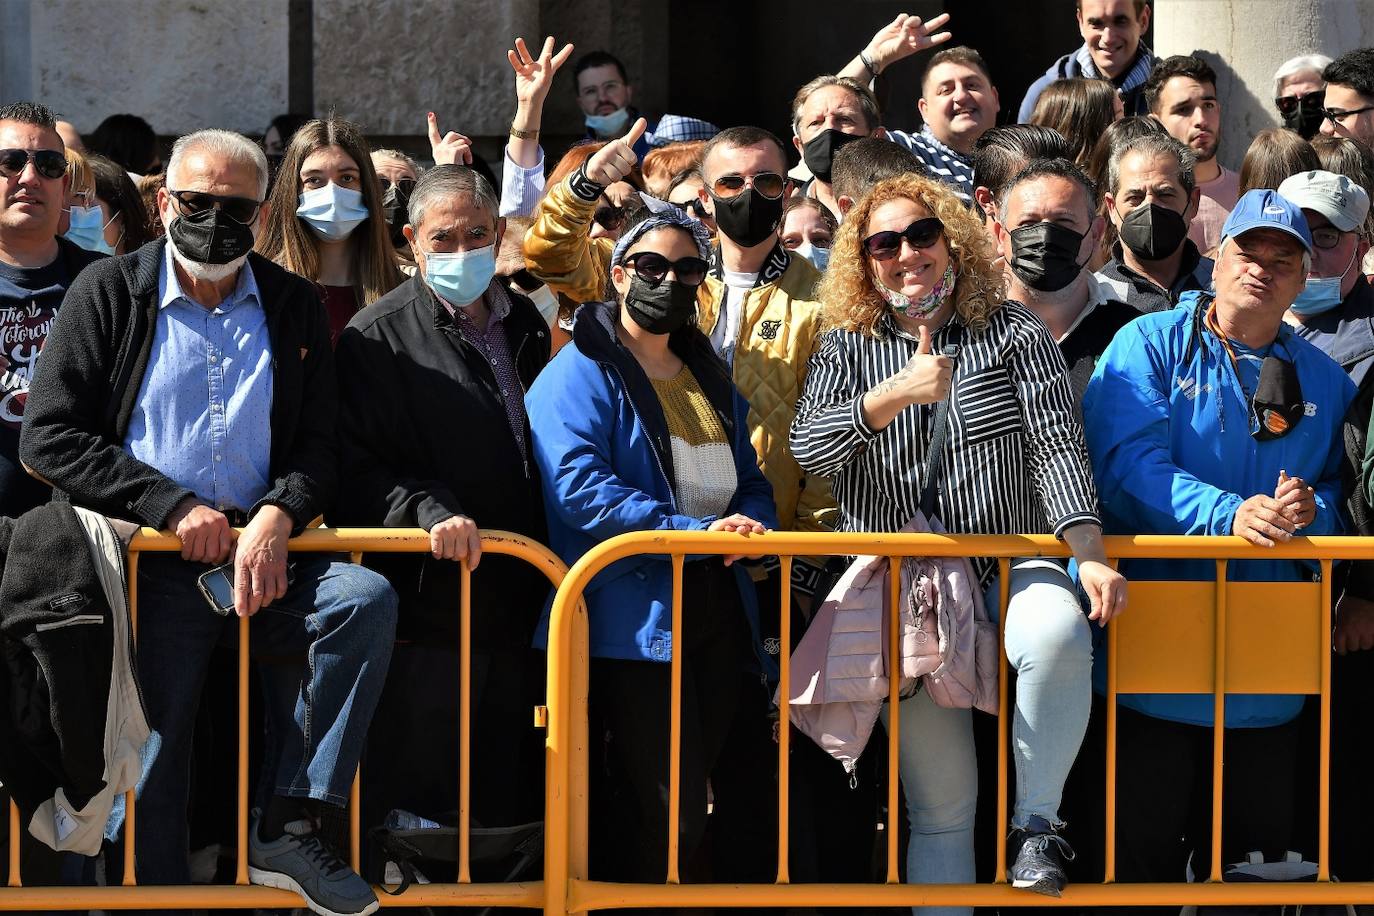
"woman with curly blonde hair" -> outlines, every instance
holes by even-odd
[[[1043,323],[1024,304],[1004,298],[1002,275],[979,220],[945,185],[908,174],[881,182],[844,218],[819,295],[832,325],[811,361],[789,440],[803,470],[831,478],[843,531],[897,532],[921,510],[924,477],[941,401],[949,400],[947,422],[929,514],[952,533],[1055,533],[1071,546],[1090,594],[1124,598],[1125,583],[1106,563],[1085,441],[1063,356]],[[1057,560],[1030,559],[1013,562],[1005,631],[1007,657],[1018,673],[1014,735],[1017,782],[1012,824],[1020,849],[1010,875],[1014,885],[1057,896],[1064,883],[1063,860],[1072,856],[1057,817],[1063,786],[1085,733],[1090,703],[1091,640],[1088,622],[1064,568]],[[901,775],[911,828],[907,875],[913,883],[974,882],[973,828],[977,782],[970,710],[938,707],[924,690],[900,704]],[[974,561],[988,608],[995,614],[999,597],[994,563]]]

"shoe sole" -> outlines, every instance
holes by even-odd
[[[1021,879],[1012,881],[1012,887],[1020,889],[1024,889],[1043,895],[1057,898],[1062,896],[1062,887],[1051,878],[1043,878],[1033,881]]]
[[[344,913],[333,911],[313,900],[295,879],[286,874],[263,870],[250,866],[248,870],[250,884],[291,891],[295,892],[303,899],[310,910],[322,916],[369,916],[379,908],[379,901],[374,900],[366,907],[356,912]]]

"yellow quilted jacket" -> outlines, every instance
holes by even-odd
[[[789,256],[779,244],[762,268],[758,285],[746,292],[734,354],[734,380],[750,404],[749,423],[760,466],[773,488],[779,521],[786,530],[832,530],[836,511],[828,480],[805,475],[788,448],[789,431],[811,356],[819,346],[823,310],[814,297],[820,275],[806,259]],[[573,177],[548,189],[523,244],[527,268],[552,288],[579,303],[605,300],[613,241],[586,237],[598,201],[572,192]],[[699,326],[708,336],[714,328],[724,287],[715,266],[698,292]]]

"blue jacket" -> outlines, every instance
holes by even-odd
[[[601,541],[629,532],[649,530],[705,530],[713,520],[679,513],[673,487],[672,456],[666,420],[649,380],[615,334],[616,309],[612,304],[592,303],[580,308],[575,317],[572,343],[562,348],[528,391],[526,403],[532,434],[532,453],[540,469],[551,548],[570,565]],[[630,557],[616,562],[594,577],[585,593],[589,611],[591,654],[596,657],[666,662],[672,660],[671,617],[672,571],[666,555]],[[733,444],[738,486],[728,513],[741,512],[771,528],[777,527],[771,487],[759,469],[746,424],[748,407],[704,335],[694,325],[674,333],[671,342],[715,408]],[[735,572],[757,644],[757,599],[747,574],[737,565]],[[549,614],[547,607],[535,637],[536,646],[546,646]]]
[[[1338,364],[1283,324],[1271,352],[1295,363],[1307,413],[1285,437],[1262,442],[1252,439],[1249,403],[1220,340],[1203,328],[1201,316],[1212,300],[1206,292],[1187,292],[1176,308],[1140,317],[1120,330],[1099,361],[1083,401],[1087,439],[1108,532],[1128,534],[1230,535],[1236,509],[1253,494],[1273,494],[1281,470],[1316,487],[1317,516],[1303,535],[1338,534],[1343,526],[1340,470],[1343,454],[1342,421],[1356,390]],[[1302,706],[1303,697],[1233,695],[1227,699],[1227,727],[1262,727],[1292,720]],[[1121,696],[1122,704],[1158,718],[1211,726],[1213,705],[1211,695]],[[1120,563],[1128,580],[1213,580],[1216,571],[1212,560],[1133,560]],[[1291,560],[1259,560],[1228,564],[1228,578],[1239,581],[1293,581],[1312,578],[1311,568]],[[1098,653],[1094,684],[1105,692],[1104,653]],[[1127,613],[1150,613],[1148,608],[1134,607]]]
[[[1052,83],[1067,78],[1080,78],[1086,76],[1076,56],[1083,46],[1060,57],[1029,87],[1018,111],[1018,123],[1029,123],[1040,94]],[[1127,89],[1117,87],[1123,98],[1124,116],[1149,115],[1149,111],[1144,99],[1143,81]],[[1144,54],[1154,58],[1148,47],[1142,42],[1137,52],[1137,59],[1132,61],[1132,68],[1136,67],[1140,55]]]

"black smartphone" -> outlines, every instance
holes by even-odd
[[[234,563],[231,561],[206,571],[198,577],[198,585],[202,594],[214,612],[222,616],[230,616],[234,610]],[[294,563],[288,562],[286,572],[288,586],[294,583]]]

